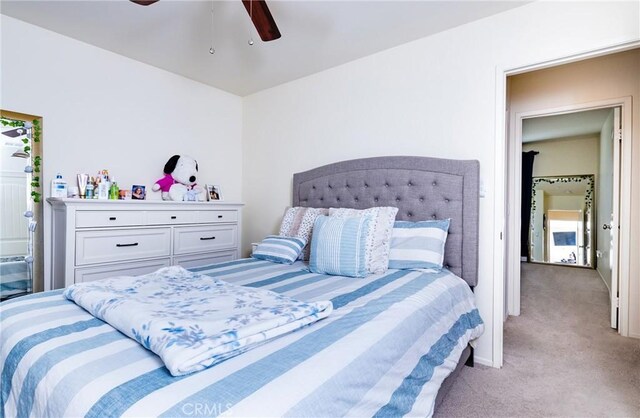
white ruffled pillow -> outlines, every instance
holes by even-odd
[[[366,263],[368,272],[373,274],[384,273],[388,268],[391,238],[394,224],[398,208],[394,207],[375,207],[362,210],[346,208],[330,208],[329,215],[336,217],[349,217],[372,216],[372,220],[367,237],[365,250],[366,252]]]
[[[330,209],[324,208],[294,207],[288,207],[284,214],[279,232],[279,235],[289,237],[298,237],[304,239],[307,244],[298,258],[306,261],[309,260],[310,248],[310,244],[312,240],[312,232],[315,221],[318,216],[328,215]]]

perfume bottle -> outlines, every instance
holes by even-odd
[[[115,178],[112,178],[111,185],[109,191],[109,199],[112,200],[118,200],[119,196],[119,189],[116,181]]]

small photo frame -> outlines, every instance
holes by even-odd
[[[206,185],[207,195],[207,200],[210,201],[219,201],[223,200],[221,189],[219,185]]]
[[[144,200],[146,195],[145,186],[143,185],[133,185],[132,188],[131,195],[131,199],[136,200]]]

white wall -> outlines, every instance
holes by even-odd
[[[533,170],[533,177],[549,176],[580,175],[592,174],[597,177],[599,162],[600,139],[598,134],[566,138],[552,139],[548,140],[523,143],[522,148],[523,152],[530,151],[537,151],[540,153],[535,156]]]
[[[495,275],[493,247],[501,225],[494,225],[494,212],[503,210],[493,202],[497,197],[492,188],[497,175],[495,171],[496,139],[505,126],[496,126],[497,69],[506,70],[575,54],[640,38],[639,3],[634,1],[625,3],[573,2],[537,2],[379,53],[245,98],[243,132],[244,150],[243,199],[247,205],[244,220],[244,247],[270,233],[275,232],[285,206],[291,203],[291,179],[293,173],[340,160],[381,155],[415,155],[480,160],[481,177],[488,193],[480,203],[479,285],[475,289],[480,312],[485,322],[485,333],[479,340],[475,358],[480,362],[499,366],[501,355],[494,347],[495,339],[501,337],[501,312],[494,318],[496,294],[493,289],[502,289],[502,278]]]
[[[514,113],[536,111],[618,98],[631,97],[632,124],[631,211],[629,262],[629,271],[628,304],[629,308],[628,327],[628,335],[640,338],[640,241],[633,238],[640,236],[640,182],[634,180],[640,178],[640,104],[640,49],[633,50],[515,76],[510,79],[510,111]],[[640,16],[636,10],[634,17],[636,22],[640,22]]]
[[[175,154],[188,154],[198,159],[200,183],[222,184],[226,200],[239,201],[241,197],[242,153],[242,99],[219,90],[60,35],[1,14],[2,64],[0,106],[4,109],[43,117],[43,189],[45,198],[50,195],[50,181],[58,171],[70,182],[82,171],[93,175],[99,170],[108,168],[121,187],[129,187],[133,184],[144,184],[149,187],[162,176],[163,167],[169,157]],[[45,246],[49,240],[49,228],[45,223]],[[45,203],[45,221],[49,219],[49,205]],[[160,199],[159,195],[151,193],[150,198]]]
[[[603,125],[600,137],[600,152],[598,190],[596,197],[597,206],[596,213],[597,220],[595,224],[596,238],[596,250],[601,251],[602,256],[597,259],[597,269],[610,292],[611,290],[611,278],[612,270],[610,249],[611,251],[611,236],[609,232],[601,229],[603,224],[609,224],[611,221],[613,194],[613,110]]]

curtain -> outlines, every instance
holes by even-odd
[[[534,159],[539,152],[535,151],[522,152],[522,177],[521,210],[521,257],[527,257],[527,261],[529,261],[529,244],[530,224],[531,210],[532,188],[532,179]]]

